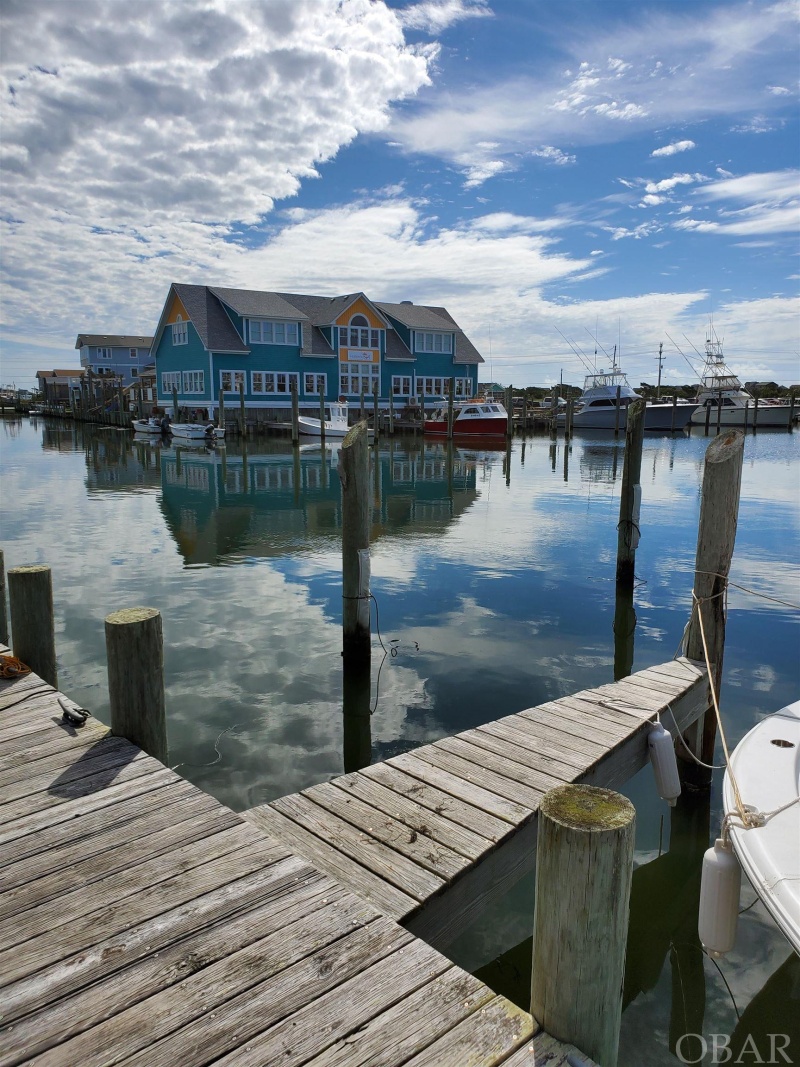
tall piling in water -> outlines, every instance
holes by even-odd
[[[342,488],[342,547],[343,655],[348,664],[368,661],[370,656],[370,502],[368,434],[366,422],[360,421],[344,438],[339,459],[339,472]]]
[[[630,404],[627,411],[625,449],[619,512],[616,581],[618,585],[632,589],[634,581],[635,555],[640,533],[641,467],[645,416],[645,400],[639,399]]]

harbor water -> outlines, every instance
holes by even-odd
[[[674,657],[689,617],[704,453],[710,439],[702,433],[646,437],[643,454],[641,525],[633,608],[616,600],[614,581],[623,444],[608,433],[552,441],[547,435],[515,439],[509,450],[478,450],[410,437],[382,440],[372,451],[372,670],[368,709],[355,748],[343,709],[341,647],[341,509],[337,445],[304,444],[298,451],[282,440],[236,441],[211,449],[134,439],[128,431],[41,419],[3,419],[0,426],[5,568],[38,561],[52,567],[60,688],[104,722],[109,718],[103,618],[120,607],[155,606],[163,616],[170,766],[237,811],[332,778],[367,757],[376,762],[442,737]],[[684,802],[671,816],[646,768],[623,788],[637,809],[637,841],[620,1057],[622,1065],[711,1062],[711,1035],[724,1035],[739,1049],[750,1033],[766,1063],[769,1033],[789,1033],[800,1061],[800,962],[745,882],[737,948],[717,966],[702,954],[695,931],[701,855],[721,825],[721,771],[715,771],[710,805]],[[721,714],[732,746],[760,719],[800,697],[800,434],[763,430],[746,437],[739,520],[730,589]],[[533,887],[527,878],[453,944],[451,957],[527,1008]]]

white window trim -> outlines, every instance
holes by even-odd
[[[303,374],[303,382],[304,394],[307,396],[327,396],[327,373],[305,371]],[[321,390],[316,387],[320,378],[323,380],[322,388]],[[308,387],[308,379],[312,378],[313,386],[310,390]]]
[[[205,372],[200,368],[195,370],[187,370],[181,372],[182,377],[183,395],[205,395]],[[194,384],[199,384],[199,388],[191,388],[193,375],[200,376],[195,380]]]
[[[347,326],[338,326],[339,336],[338,334],[339,348],[371,349],[380,351],[383,329],[370,326]],[[362,343],[360,331],[367,331],[368,343]],[[359,331],[355,340],[352,339],[351,330]]]
[[[181,371],[171,371],[169,372],[161,372],[161,393],[166,396],[171,396],[173,389],[181,390]]]
[[[445,331],[432,331],[414,330],[414,351],[434,354],[444,354],[449,355],[453,354],[453,336],[451,332]],[[432,339],[438,337],[442,337],[442,349],[437,349],[432,346],[436,343]],[[425,337],[431,337],[431,347],[426,347]],[[446,339],[448,347],[443,347]]]
[[[188,322],[183,320],[180,314],[171,325],[172,329],[172,346],[178,346],[188,344]],[[176,332],[176,327],[178,328]]]
[[[224,394],[239,396],[239,391],[237,377],[239,375],[245,387],[245,394],[247,391],[247,378],[245,370],[219,370],[219,388]],[[231,388],[227,389],[223,387],[223,375],[227,374],[231,375]]]
[[[409,374],[407,375],[393,375],[391,381],[392,396],[399,398],[411,397],[413,394],[413,375]],[[401,387],[400,391],[395,391],[395,383],[401,383]],[[407,391],[403,390],[402,383],[407,383]]]
[[[380,364],[376,363],[339,361],[339,391],[341,395],[356,397],[361,395],[363,384],[366,380],[368,387],[365,391],[365,395],[373,396],[376,385],[378,394],[380,396]],[[354,379],[358,380],[358,389],[350,388]],[[342,382],[342,378],[348,378],[348,383],[346,387]]]
[[[295,321],[253,318],[247,318],[247,330],[248,344],[267,344],[294,347],[301,347],[301,333],[299,324]],[[280,341],[274,339],[274,326],[282,325],[284,329],[284,340]],[[264,325],[270,326],[273,335],[273,339],[266,341],[261,340]],[[294,340],[286,340],[286,334],[289,329],[293,329],[296,335]],[[259,336],[255,339],[253,328],[257,323]]]
[[[291,384],[294,380],[299,396],[300,384],[300,372],[294,371],[279,370],[257,371],[251,372],[251,394],[261,396],[291,396],[292,393]],[[266,387],[268,383],[267,376],[271,376],[273,381],[273,385],[277,387],[277,375],[284,375],[287,379],[287,390],[267,389]],[[254,387],[254,375],[260,375],[264,386],[263,390],[256,390]]]

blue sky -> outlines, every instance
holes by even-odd
[[[2,4],[2,180],[0,210],[2,273],[2,384],[30,385],[37,368],[76,366],[78,332],[153,333],[170,281],[333,294],[364,289],[373,298],[446,305],[488,361],[482,378],[520,385],[582,380],[584,368],[575,350],[605,366],[615,344],[632,383],[656,380],[658,344],[664,343],[664,381],[692,381],[687,357],[702,349],[711,313],[730,365],[746,379],[800,382],[799,251],[798,5],[794,2],[547,0],[343,0],[187,0],[130,4],[115,0],[5,0]]]

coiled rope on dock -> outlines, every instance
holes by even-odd
[[[2,654],[0,657],[0,678],[5,679],[12,679],[24,676],[31,673],[31,668],[25,664],[17,657],[11,654]]]

